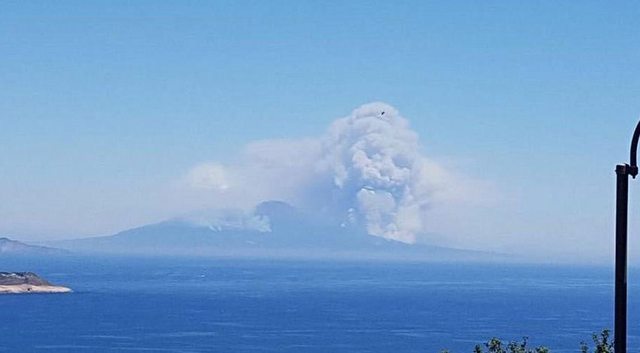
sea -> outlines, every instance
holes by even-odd
[[[35,352],[170,352],[193,353],[199,352],[374,353],[437,353],[443,350],[471,353],[475,345],[494,337],[509,341],[528,337],[530,346],[549,346],[552,352],[578,352],[581,340],[590,343],[592,334],[613,326],[613,271],[610,267],[457,263],[420,263],[369,261],[324,261],[194,258],[130,258],[76,257],[52,260],[0,258],[0,271],[34,271],[51,282],[71,287],[75,292],[68,294],[0,295],[0,352],[22,353]],[[639,272],[633,269],[630,273],[630,296],[629,351],[640,349]]]

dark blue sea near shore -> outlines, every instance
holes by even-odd
[[[435,353],[445,348],[458,352],[471,352],[475,344],[494,336],[509,340],[529,336],[532,345],[545,344],[555,352],[577,352],[581,341],[590,341],[590,333],[612,326],[612,269],[606,268],[536,265],[441,264],[421,263],[274,261],[260,260],[79,258],[49,261],[0,258],[0,269],[10,271],[33,270],[50,281],[72,287],[76,292],[65,295],[0,295],[0,351],[15,353],[40,352],[230,352],[308,352]],[[630,276],[630,352],[640,348],[639,287],[633,283],[633,271]]]

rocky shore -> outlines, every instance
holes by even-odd
[[[54,285],[43,279],[34,273],[30,272],[0,272],[0,294],[10,294],[33,293],[67,293],[72,291],[70,288]]]

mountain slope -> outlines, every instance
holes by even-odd
[[[30,245],[4,237],[0,237],[0,255],[63,255],[69,253],[65,250],[48,247],[31,245]]]
[[[241,256],[279,256],[310,257],[359,256],[443,259],[487,257],[486,253],[475,252],[422,245],[412,245],[369,235],[358,228],[336,226],[322,221],[297,209],[286,203],[277,201],[260,203],[249,217],[268,220],[268,231],[234,226],[223,226],[191,221],[187,219],[176,219],[126,230],[115,235],[56,242],[56,246],[79,251],[127,254],[153,254],[176,255],[211,254]],[[227,221],[221,223],[230,224],[234,222]]]

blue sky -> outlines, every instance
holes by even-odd
[[[452,234],[459,246],[467,239],[474,248],[532,246],[541,254],[578,244],[580,254],[597,255],[611,248],[614,165],[627,159],[629,138],[640,113],[640,70],[639,5],[634,2],[385,1],[313,2],[309,1],[37,2],[12,1],[0,3],[0,198],[0,232],[29,240],[103,234],[170,216],[181,207],[158,207],[158,203],[180,201],[160,195],[193,166],[211,160],[231,162],[246,144],[259,139],[317,137],[334,121],[367,101],[385,101],[398,109],[420,136],[424,153],[457,173],[488,184],[499,200],[488,207],[462,207],[458,222],[435,230]]]

